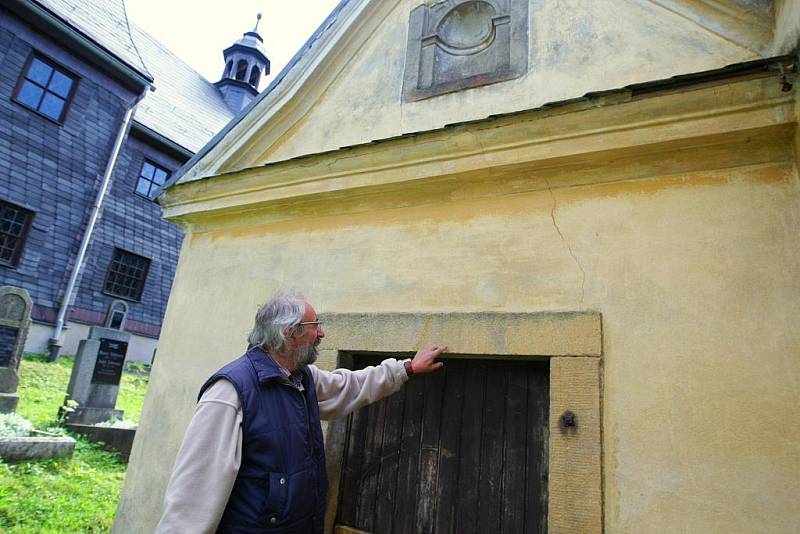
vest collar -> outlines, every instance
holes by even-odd
[[[260,347],[252,347],[247,351],[246,355],[256,371],[259,383],[263,383],[270,380],[279,379],[285,379],[285,376],[279,364]],[[307,379],[308,371],[305,367],[301,371],[304,379]]]

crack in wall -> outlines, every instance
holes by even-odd
[[[545,183],[553,201],[550,213],[550,217],[554,227],[560,238],[565,245],[571,257],[580,271],[581,275],[580,295],[579,304],[583,305],[585,294],[586,272],[578,259],[569,243],[566,239],[559,226],[555,217],[555,213],[557,206],[557,200],[551,185],[549,181],[545,178]]]

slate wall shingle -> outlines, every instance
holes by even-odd
[[[35,304],[34,317],[51,320],[62,296],[89,217],[89,212],[126,109],[134,95],[120,86],[116,86],[90,66],[83,66],[74,99],[63,123],[59,125],[14,102],[13,93],[29,55],[34,50],[53,53],[54,43],[30,31],[24,34],[14,25],[20,23],[0,11],[0,199],[20,205],[36,213],[25,248],[17,268],[0,267],[0,283],[27,288]],[[83,317],[103,315],[114,297],[103,293],[103,285],[114,246],[152,259],[141,302],[129,304],[129,320],[152,335],[158,334],[177,261],[182,234],[178,227],[161,219],[161,208],[156,203],[133,194],[142,160],[146,157],[174,171],[183,163],[129,134],[121,150],[104,207],[87,254],[85,268],[78,283],[72,306],[86,312]],[[75,71],[75,63],[83,60],[59,49],[56,62],[70,61],[68,68]]]

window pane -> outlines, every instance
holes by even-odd
[[[34,58],[32,61],[26,77],[27,78],[34,81],[42,86],[46,86],[49,80],[53,70],[50,66],[38,59]]]
[[[72,79],[60,72],[56,71],[54,73],[48,89],[65,99],[67,98],[73,83]]]
[[[17,97],[17,100],[35,109],[37,109],[44,91],[42,89],[30,82],[24,81]]]
[[[12,215],[8,216],[13,219],[16,222],[23,224],[27,218],[26,214],[21,211],[16,210],[10,211]]]
[[[39,111],[47,116],[59,121],[65,102],[63,99],[49,92],[45,94],[45,95],[39,108]]]
[[[147,162],[144,162],[142,167],[141,176],[143,176],[151,180],[152,180],[155,169],[154,166]]]
[[[156,169],[154,177],[154,183],[157,185],[163,185],[168,175],[167,174],[164,170],[160,169]]]
[[[150,187],[150,183],[146,179],[140,178],[137,184],[136,192],[144,196],[149,196]]]
[[[115,329],[120,329],[122,322],[124,318],[124,312],[120,311],[114,311],[111,318],[110,323],[110,328]]]

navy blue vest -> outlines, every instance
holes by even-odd
[[[303,369],[303,393],[285,381],[278,365],[261,348],[252,348],[244,355],[220,369],[201,388],[200,397],[213,382],[221,378],[229,380],[237,390],[243,411],[241,465],[217,532],[229,534],[284,533],[321,533],[323,529],[327,483],[323,440],[314,381],[309,369]]]

